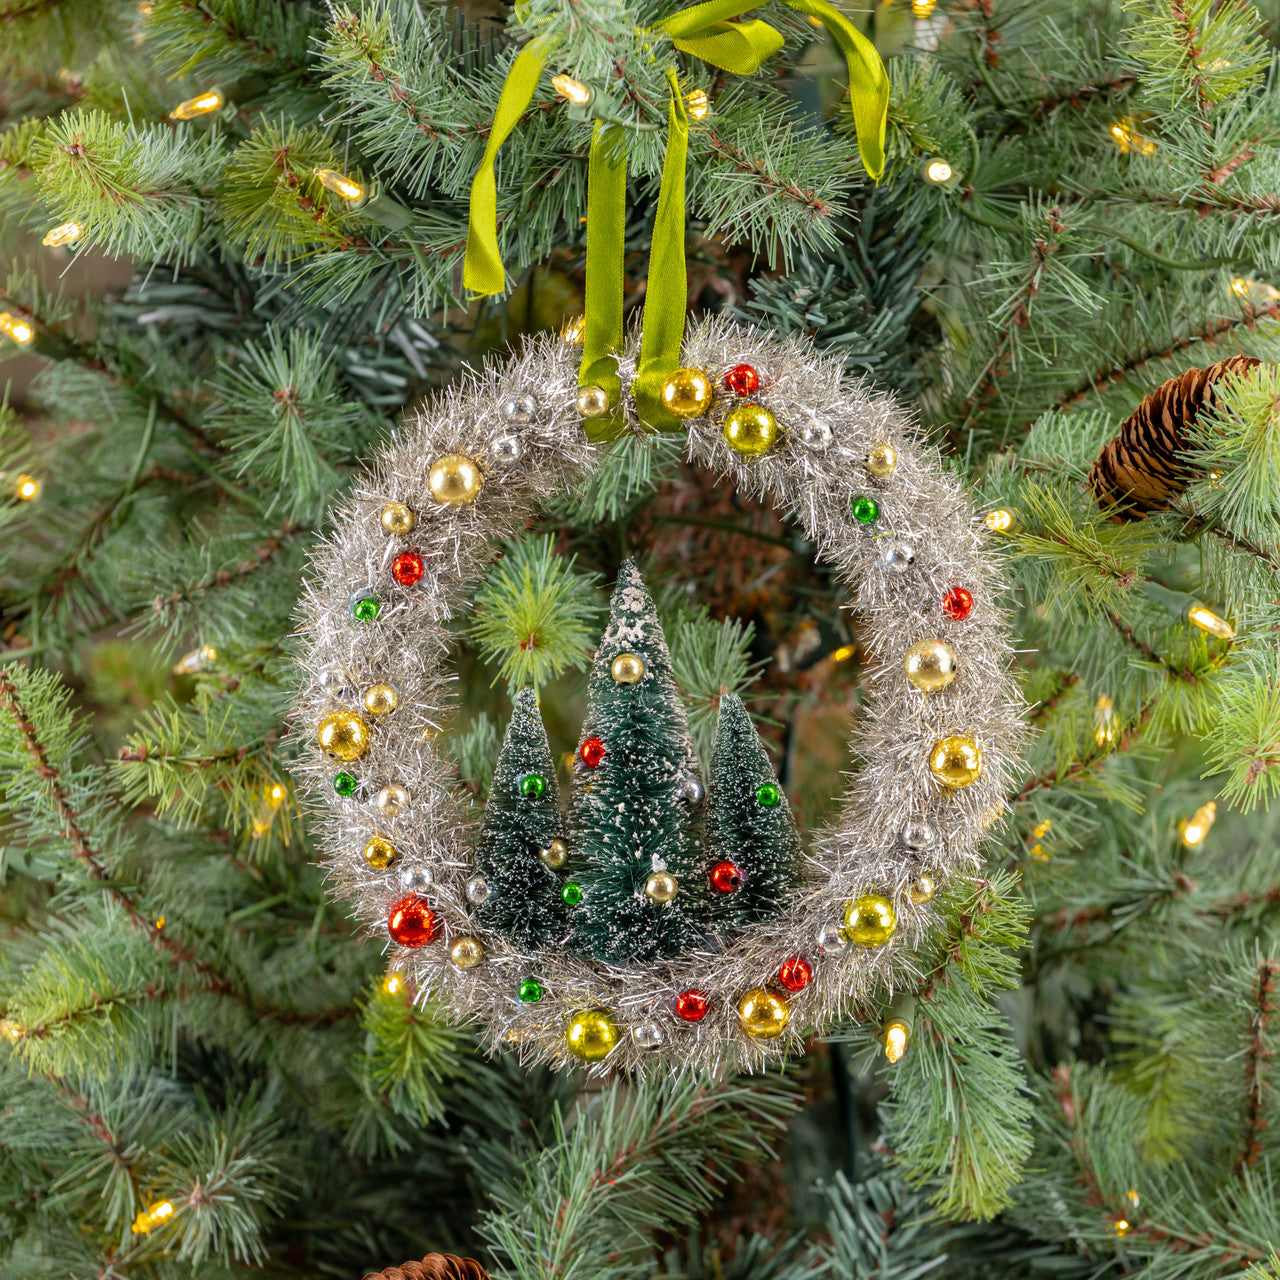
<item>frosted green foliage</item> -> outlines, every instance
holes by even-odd
[[[590,634],[602,611],[596,591],[598,574],[575,570],[576,558],[557,556],[554,537],[550,534],[535,538],[524,538],[507,546],[501,561],[490,570],[476,597],[476,611],[467,629],[483,657],[500,668],[495,681],[505,679],[511,692],[530,684],[535,689],[567,670],[584,668],[590,655]]]
[[[552,946],[564,936],[566,912],[560,896],[561,878],[539,859],[538,852],[563,835],[564,823],[558,804],[555,768],[533,688],[519,691],[493,776],[482,832],[479,863],[491,889],[488,897],[478,910],[482,923],[530,950]]]
[[[759,664],[750,660],[755,625],[740,619],[714,619],[700,609],[693,617],[679,621],[673,631],[672,659],[673,671],[688,711],[690,732],[695,753],[699,758],[709,758],[712,751],[721,696],[727,692],[740,694],[749,686]]]
[[[634,560],[628,559],[620,569],[611,604],[610,622],[597,650],[588,686],[588,711],[580,738],[598,737],[606,750],[600,765],[590,769],[579,758],[575,764],[571,825],[575,872],[584,889],[584,899],[573,915],[573,950],[608,963],[651,960],[684,952],[700,938],[706,921],[708,891],[701,844],[691,809],[679,796],[680,783],[692,765],[686,718],[674,680],[666,642],[654,607]],[[645,882],[654,871],[664,869],[676,878],[679,892],[671,902],[658,903],[645,895]],[[619,683],[612,678],[611,665],[620,654],[634,654],[644,662],[644,677],[636,683]]]
[[[721,925],[740,925],[774,918],[780,913],[800,874],[800,841],[787,799],[778,783],[763,744],[739,696],[727,693],[721,700],[708,798],[708,866],[723,859],[735,863],[742,875],[742,886],[734,893],[721,893],[712,888],[713,920]]]

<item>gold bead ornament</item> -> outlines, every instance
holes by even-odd
[[[593,384],[580,389],[577,399],[577,406],[580,416],[585,419],[593,419],[601,417],[609,412],[610,406],[608,393],[603,387]]]
[[[920,873],[908,888],[908,899],[914,905],[922,905],[930,901],[936,892],[936,885],[932,876],[928,873]]]
[[[872,447],[867,456],[865,465],[868,473],[873,477],[883,479],[893,475],[897,468],[898,456],[895,448],[889,443],[879,443]]]
[[[375,802],[379,812],[388,817],[393,817],[397,816],[408,807],[410,799],[409,791],[400,783],[389,783],[380,789]]]
[[[405,536],[416,526],[417,518],[416,513],[403,502],[388,502],[382,508],[380,514],[380,523],[385,533],[391,536]]]
[[[858,945],[869,948],[879,947],[890,940],[896,930],[896,915],[892,902],[882,894],[868,893],[848,903],[845,913],[845,933],[849,940]]]
[[[746,457],[755,457],[765,454],[778,442],[780,431],[774,415],[762,406],[748,403],[740,405],[726,416],[723,429],[724,438],[734,451]]]
[[[606,1010],[596,1008],[582,1011],[572,1017],[566,1029],[565,1040],[570,1051],[585,1062],[597,1062],[605,1058],[619,1041],[619,1028]]]
[[[460,507],[474,502],[482,487],[483,475],[477,463],[465,455],[450,454],[437,459],[430,468],[428,474],[428,490],[434,501],[443,506]]]
[[[645,894],[651,900],[661,904],[669,903],[676,897],[678,890],[678,883],[675,877],[666,871],[655,871],[648,876],[645,885]]]
[[[615,682],[622,684],[634,684],[640,681],[645,673],[645,666],[643,661],[639,656],[629,653],[624,653],[616,656],[611,665],[611,675]]]
[[[317,734],[318,745],[330,758],[344,762],[350,762],[364,756],[369,749],[371,737],[370,725],[358,714],[349,710],[339,710],[326,715],[319,724]]]
[[[562,839],[556,838],[549,842],[548,846],[539,850],[539,858],[547,867],[553,870],[558,870],[564,866],[568,857],[568,848],[566,842]]]
[[[714,398],[713,384],[705,372],[694,368],[677,368],[664,382],[661,389],[661,401],[664,407],[674,415],[683,419],[701,416],[710,408]]]
[[[477,937],[465,936],[457,939],[450,948],[450,960],[455,967],[461,970],[471,969],[482,963],[485,957],[485,951],[482,943]]]
[[[908,681],[913,687],[926,693],[935,692],[946,687],[953,681],[957,673],[957,656],[950,646],[936,639],[927,639],[917,642],[908,649],[904,658],[904,670]]]
[[[790,1008],[786,1001],[778,994],[765,988],[757,988],[749,991],[738,1002],[737,1011],[739,1022],[744,1032],[753,1039],[766,1040],[780,1036],[789,1022]]]
[[[983,754],[975,739],[969,735],[957,734],[942,738],[934,744],[929,757],[929,767],[934,778],[945,788],[954,790],[965,788],[977,780],[983,770]]]
[[[363,854],[365,861],[372,869],[381,871],[390,867],[397,857],[397,851],[391,841],[381,836],[372,836],[364,847]]]
[[[363,700],[366,711],[375,718],[381,718],[390,714],[396,710],[398,703],[398,692],[393,686],[383,683],[371,685],[364,693]]]

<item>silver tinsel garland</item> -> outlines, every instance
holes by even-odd
[[[591,1070],[758,1069],[874,994],[912,986],[922,977],[916,955],[939,919],[932,903],[912,903],[908,888],[923,871],[938,881],[977,870],[984,829],[1001,811],[1019,765],[1023,703],[1009,670],[1011,657],[996,558],[983,549],[983,522],[896,400],[843,376],[840,361],[798,341],[717,319],[687,333],[682,361],[717,378],[741,361],[760,371],[762,388],[750,399],[773,412],[783,432],[776,449],[754,460],[733,451],[722,434],[724,416],[739,401],[720,390],[708,414],[688,421],[688,457],[793,516],[852,593],[877,658],[868,695],[869,717],[855,726],[850,749],[865,764],[849,781],[834,821],[811,838],[805,880],[783,918],[743,929],[721,946],[634,968],[599,965],[554,949],[529,955],[480,927],[473,913],[477,818],[436,743],[450,714],[449,621],[467,610],[501,539],[517,535],[540,500],[574,489],[607,453],[586,441],[578,411],[578,349],[557,340],[538,340],[520,356],[472,375],[410,416],[398,438],[335,516],[334,531],[316,552],[302,607],[305,677],[297,721],[307,737],[296,775],[316,811],[323,857],[335,889],[374,936],[382,936],[421,998],[438,1000],[457,1020],[475,1023],[492,1043],[514,1044],[525,1061],[581,1066],[565,1044],[568,1019],[584,1010],[605,1009],[619,1031],[617,1046]],[[334,794],[335,765],[315,744],[320,719],[339,708],[361,710],[360,691],[379,682],[398,690],[398,709],[373,724],[371,748],[349,767],[363,782],[351,797]],[[773,988],[781,963],[796,955],[811,963],[812,981],[786,998],[792,1015],[781,1037],[756,1040],[739,1025],[738,1002],[751,989]],[[984,753],[981,777],[964,789],[944,789],[931,774],[928,755],[937,739],[970,734]],[[946,642],[958,655],[959,675],[946,688],[923,694],[904,677],[905,650],[928,637]],[[882,893],[896,907],[897,931],[884,946],[856,946],[843,931],[846,906],[864,893]],[[401,949],[389,940],[386,917],[407,886],[414,886],[440,921],[439,936],[429,945]],[[479,464],[484,484],[470,505],[441,506],[428,495],[428,471],[443,455],[463,455]],[[685,1023],[670,1013],[675,995],[693,987],[707,993],[711,1010],[701,1022]],[[406,546],[420,549],[426,574],[411,588],[394,583],[390,563]],[[379,520],[385,503],[406,503],[418,516],[411,535],[389,538]],[[370,868],[361,851],[375,834],[391,840],[399,858],[384,871]],[[897,450],[897,468],[884,480],[868,476],[867,452],[886,442]],[[381,813],[374,798],[390,782],[407,787],[410,802],[392,819]],[[953,585],[972,592],[973,610],[960,622],[946,616],[939,604]],[[382,601],[376,622],[353,619],[350,598],[365,589]],[[458,938],[479,939],[484,959],[465,969],[450,961]],[[637,354],[634,345],[621,361],[624,406],[633,429],[641,432],[628,392]],[[880,518],[864,526],[850,512],[857,494],[879,501]],[[529,976],[543,984],[543,999],[525,1004],[515,993]]]

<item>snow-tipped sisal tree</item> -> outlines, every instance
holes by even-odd
[[[567,912],[561,896],[562,887],[554,865],[564,863],[555,844],[562,839],[563,817],[559,808],[555,768],[534,689],[524,688],[516,695],[513,711],[494,772],[482,830],[479,863],[490,890],[478,913],[484,924],[527,948],[548,947],[565,935]]]
[[[776,778],[766,750],[739,696],[726,693],[720,701],[710,787],[707,843],[710,851],[708,876],[712,897],[713,919],[718,923],[738,925],[768,919],[779,913],[800,874],[800,841],[785,793]]]
[[[576,868],[585,894],[574,915],[571,944],[576,951],[605,962],[616,963],[674,955],[690,947],[704,932],[708,905],[703,852],[694,812],[685,797],[692,760],[685,712],[674,681],[665,638],[651,599],[633,558],[622,564],[611,603],[610,621],[596,653],[588,686],[589,706],[575,763],[571,829]]]

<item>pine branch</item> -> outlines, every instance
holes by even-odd
[[[1258,1134],[1269,1123],[1266,1115],[1266,1094],[1269,1088],[1267,1063],[1272,1054],[1267,1042],[1268,1020],[1277,1010],[1273,997],[1280,977],[1280,961],[1264,960],[1258,967],[1254,992],[1254,1006],[1250,1016],[1249,1037],[1245,1057],[1245,1073],[1246,1089],[1242,1143],[1234,1168],[1237,1176],[1258,1162],[1265,1150]]]

